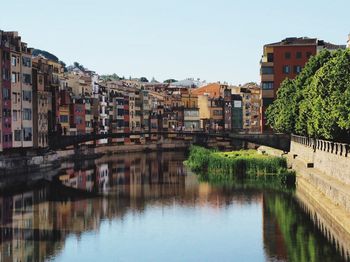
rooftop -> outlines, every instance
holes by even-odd
[[[290,45],[295,46],[318,46],[323,47],[329,49],[344,49],[346,45],[338,45],[327,42],[323,41],[325,40],[320,40],[316,38],[302,37],[287,37],[281,41],[264,45],[268,47],[281,46],[286,46]]]

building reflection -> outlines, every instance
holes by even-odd
[[[174,201],[186,206],[209,205],[213,208],[229,205],[234,201],[251,202],[261,201],[261,194],[256,192],[249,193],[241,191],[234,194],[228,189],[226,193],[219,189],[212,188],[207,183],[199,183],[194,175],[188,175],[183,163],[184,157],[182,153],[177,154],[164,152],[165,153],[132,154],[121,157],[108,157],[97,160],[92,164],[80,165],[69,165],[58,177],[58,181],[70,188],[76,189],[78,193],[82,191],[99,193],[100,197],[75,199],[77,195],[70,191],[58,190],[55,183],[43,183],[25,192],[15,194],[1,195],[0,200],[1,234],[0,245],[0,255],[1,261],[43,261],[58,254],[63,247],[66,238],[72,234],[78,237],[86,232],[97,231],[102,221],[122,218],[129,212],[137,212],[142,213],[148,205],[172,205]],[[57,197],[58,192],[63,195]]]

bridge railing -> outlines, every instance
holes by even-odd
[[[292,135],[291,138],[292,141],[303,145],[315,149],[313,150],[318,150],[323,151],[341,156],[348,157],[350,154],[350,146],[349,144],[330,141],[326,140],[318,139],[307,137],[295,135]]]

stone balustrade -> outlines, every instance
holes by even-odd
[[[338,155],[340,156],[349,157],[350,149],[350,145],[348,144],[335,142],[324,140],[311,138],[302,136],[292,135],[291,138],[292,141],[303,145],[312,148],[314,151],[318,150]]]
[[[291,135],[291,149],[290,151],[293,156],[298,158],[302,160],[310,168],[315,168],[327,175],[332,177],[350,186],[350,159],[349,144],[333,142],[319,139],[315,139],[301,136]]]

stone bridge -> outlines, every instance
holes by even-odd
[[[165,138],[169,138],[173,139],[186,137],[194,143],[200,142],[203,143],[207,142],[209,138],[223,138],[226,140],[230,140],[243,141],[271,147],[285,151],[289,151],[290,147],[290,135],[284,134],[265,133],[261,134],[232,133],[226,132],[213,133],[198,131],[175,131],[171,132],[161,131],[156,132],[129,132],[127,133],[123,132],[102,134],[90,134],[71,136],[58,136],[50,139],[50,147],[53,149],[61,149],[70,146],[76,146],[82,143],[109,138],[123,138],[132,136],[149,137],[152,135],[157,135],[159,139]]]

